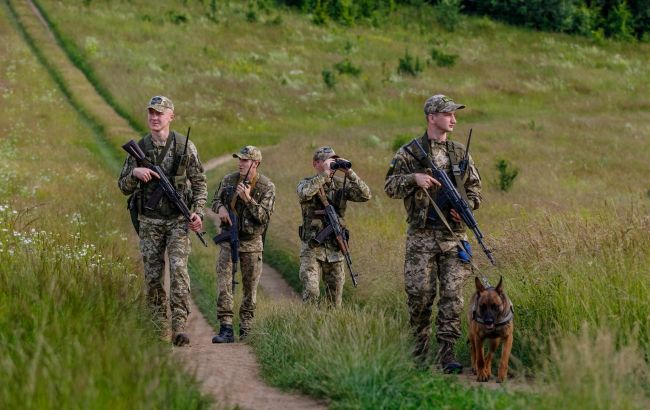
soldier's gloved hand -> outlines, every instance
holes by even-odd
[[[195,232],[200,232],[202,228],[202,220],[199,215],[195,214],[197,213],[192,213],[190,216],[190,221],[188,225],[191,230]]]
[[[229,224],[230,225],[232,225],[232,222],[229,216],[229,214],[227,210],[224,206],[220,206],[218,210],[218,216],[222,222],[225,222]]]
[[[450,211],[450,214],[453,221],[458,223],[462,223],[463,221],[461,217],[457,212],[456,210],[452,208]]]
[[[251,186],[243,183],[239,183],[237,186],[236,191],[238,195],[243,201],[248,202],[251,200],[250,192],[251,190]]]
[[[157,173],[150,169],[145,167],[137,167],[133,169],[133,176],[140,180],[144,182],[149,182],[152,178],[156,177],[155,178],[159,179],[160,177]]]
[[[415,181],[417,185],[425,189],[429,189],[430,187],[434,185],[440,188],[441,184],[437,179],[436,179],[429,175],[424,173],[416,173],[414,174],[415,178]]]

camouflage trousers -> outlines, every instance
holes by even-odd
[[[299,275],[302,285],[302,301],[308,303],[318,303],[320,295],[320,286],[319,288],[321,274],[325,285],[325,293],[327,302],[332,306],[339,307],[342,305],[342,294],[345,277],[342,256],[341,254],[338,261],[326,261],[327,257],[319,258],[318,254],[324,252],[319,248],[314,249],[303,243],[300,259],[300,271]]]
[[[448,342],[453,344],[461,335],[461,316],[463,305],[462,287],[471,272],[468,265],[462,262],[459,257],[455,241],[444,240],[437,232],[424,229],[410,232],[406,240],[406,251],[404,272],[411,331],[416,340],[415,355],[423,357],[428,353],[430,345],[432,306],[439,286],[438,310],[436,320],[436,336],[438,343]]]
[[[169,261],[170,283],[170,306],[172,331],[179,332],[184,329],[190,310],[189,304],[190,286],[190,280],[187,269],[187,263],[190,250],[190,242],[185,221],[180,219],[169,220],[145,218],[141,218],[139,235],[141,252],[143,259],[146,295],[149,306],[160,325],[165,329],[169,329],[169,320],[167,310],[167,296],[164,288],[165,250],[167,250]]]
[[[262,252],[242,252],[239,254],[242,277],[243,298],[239,311],[240,325],[240,329],[251,330],[257,298],[257,289],[262,272]],[[218,292],[217,307],[217,317],[221,324],[233,324],[233,314],[232,265],[230,249],[229,244],[221,245],[216,267]]]

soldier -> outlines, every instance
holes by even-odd
[[[191,211],[191,223],[187,223],[178,208],[163,195],[154,210],[144,206],[158,187],[156,180],[160,175],[148,168],[139,166],[133,157],[127,157],[117,185],[125,195],[132,195],[129,202],[137,211],[138,231],[144,266],[146,297],[155,319],[161,327],[163,341],[172,338],[173,343],[178,346],[189,344],[189,337],[184,331],[189,311],[190,280],[187,269],[187,264],[190,248],[188,228],[195,232],[200,232],[202,228],[203,210],[207,197],[206,179],[195,145],[181,134],[170,130],[170,125],[174,118],[174,105],[168,97],[154,96],[147,106],[149,132],[138,143],[149,160],[161,167],[170,181],[184,198]],[[164,277],[164,250],[168,250],[170,281],[171,335],[167,310],[167,296],[163,285]]]
[[[262,273],[262,256],[265,234],[275,204],[275,186],[268,178],[258,172],[262,157],[261,151],[255,146],[246,146],[232,156],[239,159],[239,171],[226,175],[221,182],[214,196],[212,210],[217,213],[221,223],[222,232],[230,229],[232,223],[228,210],[237,214],[239,239],[239,257],[241,265],[243,288],[243,299],[239,310],[240,324],[239,334],[240,340],[245,340],[251,330],[256,304],[257,287]],[[233,291],[232,286],[233,276],[230,242],[222,242],[217,264],[218,299],[217,304],[217,317],[220,322],[220,333],[212,338],[212,343],[234,343],[233,328]]]
[[[319,196],[319,192],[325,193],[329,203],[335,208],[343,226],[347,201],[362,202],[368,201],[371,197],[370,189],[352,169],[338,168],[345,173],[343,178],[334,175],[336,169],[331,169],[336,160],[346,161],[336,155],[332,147],[324,146],[315,151],[313,158],[313,167],[318,175],[301,180],[297,187],[297,191],[302,211],[303,222],[299,229],[299,233],[301,241],[300,270],[300,277],[303,287],[302,298],[304,302],[317,302],[319,298],[319,284],[321,273],[326,287],[326,296],[329,303],[337,308],[342,304],[342,292],[345,276],[343,264],[344,258],[332,234],[320,245],[313,240],[326,226],[326,220],[324,215],[317,215],[315,211],[324,209],[324,205]]]
[[[464,225],[458,213],[448,205],[443,205],[441,211],[453,231],[447,229],[425,192],[426,189],[436,203],[443,203],[438,196],[440,183],[429,174],[402,146],[393,158],[385,183],[385,191],[390,198],[403,199],[407,213],[408,231],[407,231],[404,275],[411,330],[416,342],[414,353],[417,359],[424,360],[428,354],[430,341],[432,306],[439,285],[438,313],[436,320],[436,336],[439,348],[437,359],[445,373],[461,372],[463,366],[455,359],[454,344],[461,334],[460,325],[460,316],[463,304],[462,285],[470,273],[468,255],[459,248],[458,239],[468,246]],[[443,95],[435,95],[426,100],[424,107],[427,128],[420,142],[436,166],[447,172],[459,191],[473,209],[477,209],[481,201],[481,186],[480,177],[470,155],[464,174],[458,171],[464,167],[458,163],[465,157],[465,147],[458,142],[448,140],[448,133],[453,131],[456,121],[455,112],[464,106]]]

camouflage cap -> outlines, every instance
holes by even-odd
[[[244,159],[248,159],[256,161],[262,161],[262,154],[259,148],[249,145],[242,148],[238,153],[234,153],[233,156],[235,158]]]
[[[456,110],[465,108],[465,105],[455,103],[451,98],[441,94],[440,94],[429,97],[424,104],[424,112],[426,116],[432,113],[444,113],[456,111]]]
[[[325,146],[318,148],[315,152],[313,156],[313,160],[325,160],[331,158],[338,158],[333,149],[329,146]]]
[[[147,109],[151,108],[157,111],[162,113],[166,109],[174,110],[174,106],[171,100],[164,96],[153,96],[149,102]]]

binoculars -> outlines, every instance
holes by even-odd
[[[330,169],[335,170],[341,169],[342,170],[347,170],[351,169],[352,165],[350,161],[345,160],[337,158],[334,162],[330,164]]]

